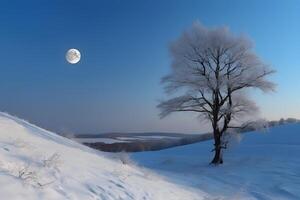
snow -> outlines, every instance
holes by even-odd
[[[82,143],[95,143],[99,142],[107,144],[122,143],[127,143],[128,141],[119,140],[110,138],[74,138],[75,141]]]
[[[145,141],[143,140],[154,140],[169,139],[180,139],[180,137],[170,136],[135,136],[133,137],[117,137],[117,139],[125,141],[130,141],[141,140]]]
[[[200,189],[206,193],[227,199],[256,199],[267,200],[280,199],[280,200],[291,199],[300,200],[300,124],[290,124],[271,128],[266,132],[251,132],[243,135],[239,143],[240,138],[236,138],[231,144],[230,148],[224,153],[225,162],[222,166],[216,167],[208,165],[211,158],[212,141],[208,141],[155,152],[142,152],[132,154],[132,158],[142,166],[149,168],[166,177],[175,183]]]
[[[236,141],[224,154],[225,162],[222,166],[216,167],[208,165],[211,158],[212,141],[208,141],[154,152],[143,152],[130,154],[132,160],[128,159],[127,154],[117,154],[100,152],[92,149],[21,120],[4,113],[0,113],[0,193],[1,199],[24,199],[35,200],[42,199],[57,200],[64,199],[75,200],[79,199],[90,200],[100,199],[105,200],[126,199],[143,200],[160,200],[170,199],[174,200],[213,199],[229,200],[242,199],[260,199],[264,200],[277,199],[300,199],[300,125],[298,124],[275,127],[264,133],[254,132],[244,134],[241,142]]]
[[[157,140],[168,139],[173,140],[180,139],[180,137],[170,136],[136,136],[132,137],[125,137],[107,138],[73,138],[73,140],[78,142],[81,143],[95,143],[99,142],[107,144],[122,143],[128,143],[136,141],[142,141]]]
[[[142,140],[153,139],[157,140],[164,139],[179,139],[179,137],[169,136],[138,136],[135,138],[144,139]]]
[[[134,137],[118,137],[115,139],[126,141],[134,140]]]
[[[74,200],[88,200],[92,199],[113,200],[117,199],[156,200],[163,200],[167,199],[178,200],[211,199],[207,194],[198,189],[180,185],[173,183],[149,170],[137,166],[133,164],[123,164],[117,154],[106,153],[93,150],[80,144],[40,128],[22,120],[16,118],[4,113],[0,113],[0,193],[1,199],[19,199],[36,200],[40,199],[55,200],[65,199]]]

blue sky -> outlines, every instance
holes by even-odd
[[[246,34],[254,41],[256,52],[278,72],[272,78],[278,85],[276,93],[264,95],[255,92],[253,97],[261,108],[261,115],[269,119],[277,119],[281,117],[300,117],[300,93],[298,92],[300,84],[300,1],[294,0],[285,1],[267,0],[223,1],[177,0],[131,0],[125,1],[117,0],[63,1],[59,0],[43,1],[8,1],[0,3],[0,66],[1,70],[0,77],[0,110],[19,116],[48,129],[62,133],[94,133],[114,131],[157,131],[198,132],[204,130],[204,126],[192,114],[176,114],[161,121],[158,116],[159,111],[155,107],[159,100],[165,97],[159,79],[168,73],[170,62],[167,45],[179,36],[181,32],[197,20],[209,27],[227,25],[233,32]],[[82,54],[82,59],[79,64],[71,65],[65,61],[65,53],[70,48],[78,48]]]

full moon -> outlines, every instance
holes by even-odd
[[[79,50],[75,49],[69,49],[66,54],[66,60],[71,64],[75,64],[79,62],[81,58],[81,52],[80,54]]]

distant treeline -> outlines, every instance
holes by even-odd
[[[150,140],[152,139],[144,140],[133,140],[129,142],[118,142],[110,144],[106,144],[102,142],[88,143],[83,143],[88,146],[102,151],[111,152],[123,152],[121,151],[129,152],[152,151],[160,150],[173,147],[191,144],[202,141],[209,140],[213,137],[211,133],[199,134],[191,134],[169,133],[141,133],[137,134],[129,133],[110,133],[112,134],[106,133],[108,134],[90,135],[81,135],[77,138],[116,138],[122,136],[130,137],[141,136],[150,136],[154,135],[158,136],[158,135],[178,137],[178,139],[168,139],[164,138],[159,140]],[[283,118],[277,121],[276,120],[267,122],[268,126],[271,127],[287,124],[300,123],[300,119],[291,118],[283,119]],[[253,131],[256,129],[252,127],[248,127],[238,131],[243,133]]]
[[[132,152],[149,151],[153,151],[160,150],[177,146],[180,146],[195,143],[201,141],[212,139],[212,134],[208,133],[205,134],[189,135],[188,136],[178,137],[178,139],[168,139],[164,138],[159,140],[150,140],[152,139],[144,140],[133,140],[129,142],[122,142],[118,143],[118,142],[110,144],[106,144],[101,142],[89,143],[83,143],[88,146],[102,151],[111,152]]]
[[[273,127],[274,126],[287,124],[300,123],[300,120],[295,118],[286,118],[288,119],[281,118],[280,120],[276,121],[277,120],[271,121],[268,122],[269,127]]]

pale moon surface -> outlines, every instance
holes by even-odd
[[[69,63],[74,64],[78,63],[80,61],[81,57],[81,52],[80,54],[79,50],[75,49],[69,49],[66,54],[66,59]]]

